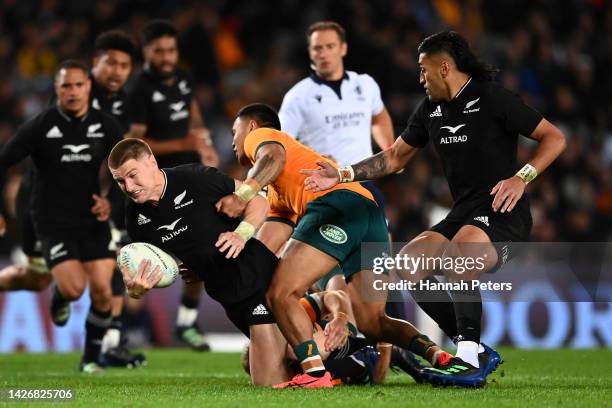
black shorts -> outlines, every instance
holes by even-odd
[[[447,217],[429,229],[444,235],[447,239],[452,240],[462,226],[473,225],[483,230],[488,236],[495,247],[498,254],[498,263],[492,272],[516,255],[516,251],[513,251],[512,242],[528,242],[532,226],[532,219],[529,206],[529,198],[524,195],[511,212],[502,213],[492,211],[492,205],[493,196],[488,199],[474,203],[463,203],[453,207]]]
[[[271,311],[267,304],[265,296],[265,289],[253,296],[238,303],[229,305],[224,304],[223,306],[230,321],[244,334],[248,337],[250,337],[249,325],[272,324],[276,323]]]
[[[98,225],[77,231],[71,234],[64,232],[60,234],[54,235],[41,234],[42,250],[49,269],[64,261],[71,260],[76,260],[85,262],[108,258],[112,259],[116,259],[116,244],[112,237],[109,223],[100,223]]]

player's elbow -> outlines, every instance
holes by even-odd
[[[567,145],[567,141],[565,136],[559,129],[555,129],[556,131],[554,134],[555,142],[558,147],[559,151],[559,153],[561,153],[566,149]]]

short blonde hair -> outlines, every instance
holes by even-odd
[[[144,156],[149,156],[153,155],[151,149],[147,143],[140,139],[136,138],[126,138],[117,143],[112,149],[108,158],[108,166],[112,169],[117,169],[127,161],[131,159],[137,160]]]

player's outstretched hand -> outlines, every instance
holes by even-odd
[[[511,211],[523,195],[526,185],[524,181],[516,176],[498,182],[493,188],[490,193],[490,195],[495,195],[492,205],[493,211],[502,213]]]
[[[238,256],[244,247],[246,243],[243,237],[236,233],[232,231],[233,232],[225,232],[220,234],[218,240],[215,245],[221,253],[227,252],[225,256],[227,259],[234,258],[238,257]]]
[[[349,331],[347,327],[348,317],[344,313],[340,313],[340,314],[330,321],[326,326],[324,331],[325,337],[325,342],[324,344],[325,350],[330,352],[342,346],[346,341],[349,334]]]
[[[230,217],[234,218],[241,217],[247,205],[241,198],[234,194],[231,194],[221,198],[215,205],[218,212],[220,212]]]
[[[327,162],[323,161],[320,161],[316,163],[319,167],[318,169],[304,169],[300,170],[300,173],[309,175],[304,182],[305,190],[315,192],[326,190],[332,188],[340,182],[338,170],[334,166]]]
[[[200,279],[197,274],[192,271],[186,267],[182,264],[180,264],[179,267],[179,273],[186,284],[189,284],[194,283],[199,281]]]
[[[163,275],[158,265],[150,274],[150,269],[152,264],[151,260],[143,259],[140,263],[136,272],[133,277],[129,277],[129,272],[127,267],[122,267],[122,273],[125,284],[128,291],[128,295],[133,298],[138,299],[142,298],[153,286],[159,282]]]
[[[111,212],[111,207],[110,203],[107,199],[96,194],[93,194],[92,197],[94,201],[94,205],[91,208],[91,212],[95,215],[97,220],[101,222],[105,222],[109,219]]]

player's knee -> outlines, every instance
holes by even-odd
[[[62,286],[60,289],[62,295],[66,300],[71,301],[75,301],[80,298],[84,291],[85,285],[81,285],[77,283],[73,283],[72,285],[66,286]]]
[[[269,305],[274,308],[281,304],[285,303],[290,298],[294,295],[294,291],[289,287],[282,283],[280,284],[272,284],[266,293],[266,299]]]
[[[108,286],[100,286],[96,287],[92,286],[90,289],[90,293],[91,297],[95,302],[104,303],[108,302],[110,304],[112,297],[112,292],[111,287],[107,285]]]

